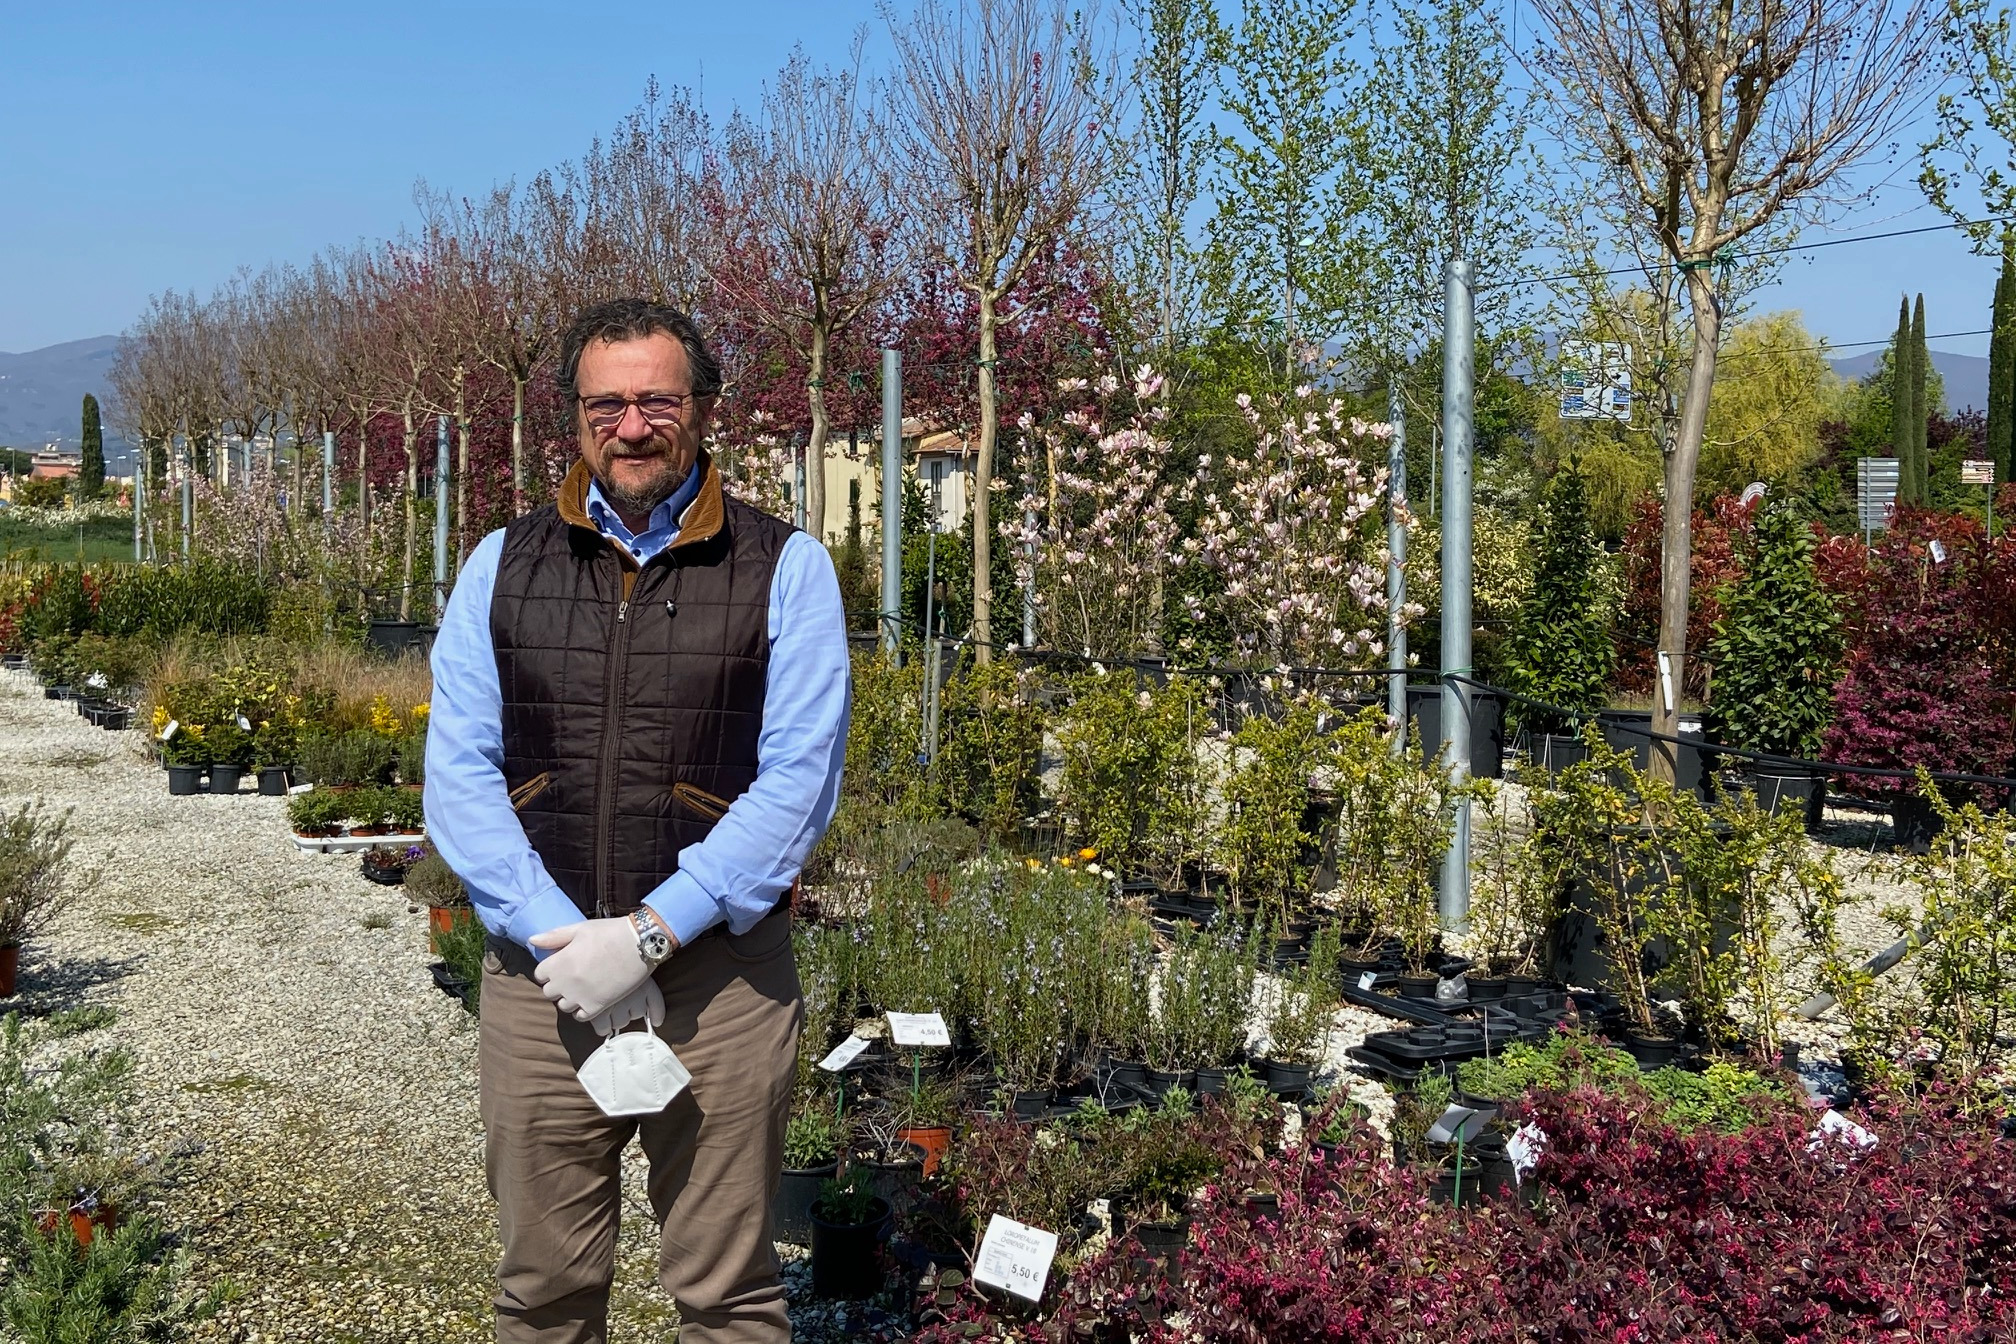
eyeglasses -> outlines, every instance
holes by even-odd
[[[589,425],[599,431],[611,431],[619,425],[629,407],[636,406],[649,425],[662,426],[676,423],[687,404],[695,399],[696,394],[675,394],[653,393],[635,399],[618,396],[576,397]]]

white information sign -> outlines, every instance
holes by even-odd
[[[1370,991],[1375,987],[1377,979],[1377,971],[1367,971],[1362,973],[1358,981],[1358,988],[1365,991]]]
[[[252,731],[252,723],[241,713],[235,716],[237,725],[242,731],[248,732]]]
[[[287,791],[289,795],[299,795],[308,793],[313,791],[315,786],[312,782],[305,782],[300,784],[290,786]]]
[[[1560,350],[1560,391],[1559,414],[1563,419],[1611,419],[1629,423],[1632,418],[1631,346],[1623,343],[1576,341],[1563,341]]]
[[[1995,465],[1992,460],[1963,460],[1960,465],[1960,482],[1964,485],[1994,485]]]
[[[892,1011],[886,1014],[890,1026],[892,1043],[899,1046],[922,1047],[949,1047],[952,1043],[947,1025],[940,1013],[901,1013]]]
[[[159,734],[159,740],[165,742],[173,738],[180,730],[179,720],[170,719]]]
[[[847,1039],[833,1049],[827,1056],[820,1060],[817,1067],[823,1070],[836,1073],[842,1071],[860,1055],[871,1043],[870,1039],[851,1034]]]
[[[974,1278],[978,1283],[999,1288],[1032,1302],[1040,1301],[1058,1245],[1058,1235],[996,1214],[992,1216],[975,1261]]]

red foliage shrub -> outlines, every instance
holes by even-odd
[[[1623,597],[1617,625],[1618,685],[1628,691],[1649,696],[1654,688],[1661,594],[1662,501],[1648,494],[1639,501],[1636,515],[1626,531],[1621,550]],[[1705,700],[1709,669],[1702,656],[1720,616],[1719,590],[1742,574],[1737,542],[1749,530],[1755,507],[1723,495],[1693,514],[1690,600],[1684,679],[1686,693]]]

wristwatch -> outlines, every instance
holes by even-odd
[[[643,960],[654,969],[669,959],[674,949],[671,939],[651,913],[646,910],[638,910],[631,914],[630,919],[637,936],[638,950]]]

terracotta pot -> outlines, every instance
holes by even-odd
[[[60,1219],[67,1215],[71,1231],[80,1249],[89,1248],[97,1229],[114,1230],[118,1224],[118,1214],[115,1206],[102,1204],[91,1210],[73,1208],[68,1210],[50,1209],[38,1210],[34,1218],[39,1231],[48,1237],[57,1235]]]
[[[449,906],[429,906],[430,934],[452,935],[459,927],[465,927],[474,917],[473,908],[466,905]]]
[[[896,1131],[896,1137],[899,1143],[910,1143],[924,1152],[923,1175],[929,1177],[936,1174],[943,1158],[949,1150],[952,1131],[949,1125],[904,1126]]]
[[[12,996],[16,992],[20,947],[19,943],[0,944],[0,999]]]

